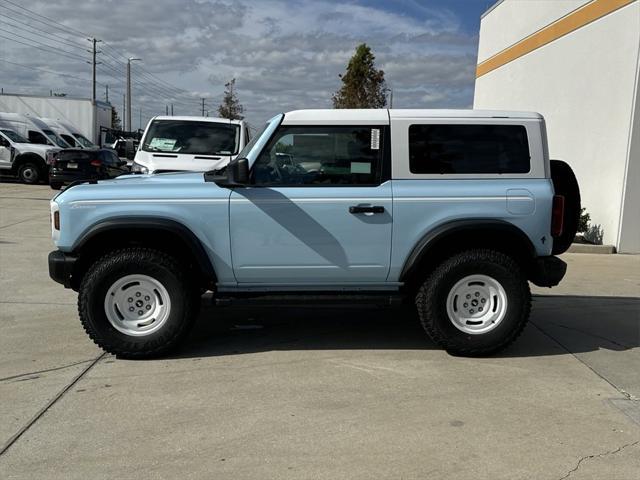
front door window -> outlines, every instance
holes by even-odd
[[[382,127],[341,126],[305,127],[290,126],[280,128],[276,133],[255,163],[252,172],[253,183],[257,186],[328,186],[337,185],[342,186],[375,185],[380,183],[382,157],[381,138]]]

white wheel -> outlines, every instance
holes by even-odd
[[[107,291],[104,302],[104,309],[107,319],[114,328],[125,335],[136,336],[142,336],[149,335],[161,328],[169,316],[171,309],[171,302],[167,289],[157,280],[150,276],[139,274],[134,274],[122,277],[112,284]]]
[[[446,301],[446,309],[449,319],[456,328],[465,333],[474,335],[486,333],[496,328],[505,317],[507,310],[507,295],[502,285],[492,277],[477,274],[468,276],[457,282],[449,291]]]

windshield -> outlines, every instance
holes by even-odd
[[[53,131],[49,130],[43,130],[43,133],[52,141],[57,145],[63,148],[68,148],[72,146],[68,144],[64,141],[64,140],[57,136]]]
[[[31,143],[29,140],[21,136],[15,132],[11,130],[5,129],[1,129],[3,130],[0,130],[4,135],[14,142],[19,143]]]
[[[81,146],[80,143],[75,140],[72,136],[67,134],[61,133],[60,136],[62,138],[70,145],[74,147],[78,147]]]
[[[142,149],[146,151],[204,155],[234,155],[238,152],[240,130],[239,125],[204,121],[166,120],[154,120],[151,124],[145,137]]]
[[[81,134],[79,133],[73,133],[73,135],[78,143],[84,147],[85,148],[96,148],[97,146]]]
[[[248,143],[238,155],[237,158],[246,158],[249,160],[249,164],[252,165],[261,149],[262,149],[280,123],[284,116],[283,114],[279,114],[268,121],[258,133],[254,135],[250,142]]]

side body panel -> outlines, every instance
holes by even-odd
[[[553,241],[550,232],[553,187],[549,175],[544,119],[539,115],[520,118],[496,116],[472,118],[442,116],[438,118],[413,118],[411,111],[395,111],[391,110],[392,164],[392,181],[394,217],[391,264],[388,281],[397,281],[405,263],[415,245],[429,233],[455,221],[490,220],[506,222],[520,229],[530,240],[538,256],[551,255]],[[458,124],[521,125],[526,128],[530,155],[530,169],[529,173],[507,174],[415,174],[410,171],[409,158],[409,127],[418,124]]]
[[[388,281],[397,281],[405,263],[415,245],[425,236],[435,229],[458,220],[472,221],[497,220],[512,224],[524,232],[530,240],[539,256],[551,255],[552,240],[550,233],[550,228],[553,188],[550,180],[544,179],[496,180],[392,180],[394,216],[391,263]]]
[[[390,247],[392,227],[391,181],[387,181],[381,185],[369,187],[306,187],[246,188],[236,189],[231,197],[230,212],[230,231],[234,271],[239,285],[264,284],[290,286],[369,284],[384,284],[389,270]],[[353,206],[381,206],[385,210],[380,213],[351,213],[348,209]]]
[[[215,270],[219,282],[235,283],[231,265],[229,237],[229,200],[230,190],[220,188],[213,183],[204,183],[202,174],[175,175],[175,181],[155,181],[153,176],[121,177],[115,180],[100,182],[96,185],[78,185],[59,195],[53,200],[59,205],[61,230],[58,238],[54,237],[57,248],[64,252],[72,252],[79,241],[91,228],[103,221],[129,217],[146,217],[172,220],[185,226],[199,239]],[[121,188],[123,183],[128,184],[129,188]]]

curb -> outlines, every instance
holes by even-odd
[[[612,245],[595,245],[587,244],[573,243],[567,251],[567,253],[575,253],[598,254],[612,254],[616,253],[616,248]]]

